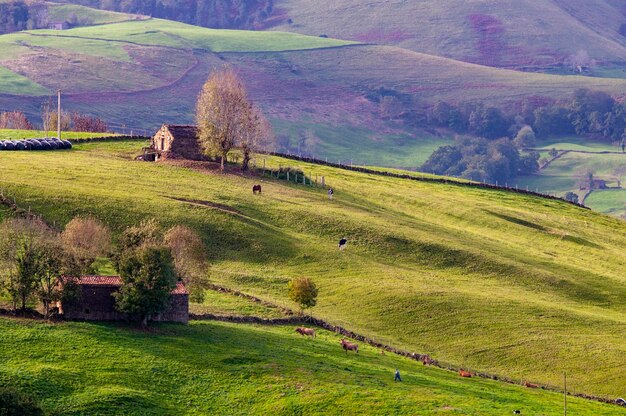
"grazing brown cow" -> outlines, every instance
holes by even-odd
[[[257,191],[260,195],[262,192],[262,188],[260,184],[258,184],[253,186],[253,194],[257,194]]]
[[[473,375],[469,372],[464,370],[460,370],[458,374],[462,377],[471,378],[472,376]]]
[[[302,327],[298,327],[294,330],[303,336],[310,336],[314,338],[316,337],[316,334],[314,329]]]
[[[346,353],[346,355],[349,350],[357,352],[358,354],[358,344],[349,342],[344,339],[341,339],[340,342],[342,346]]]
[[[535,384],[533,384],[529,382],[524,382],[524,386],[528,388],[538,388],[539,386]]]

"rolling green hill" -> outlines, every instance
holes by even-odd
[[[0,385],[9,384],[31,394],[42,402],[44,408],[56,415],[259,415],[266,414],[421,415],[448,413],[468,415],[487,415],[508,414],[519,408],[525,414],[562,415],[562,395],[478,379],[461,379],[456,374],[422,366],[416,362],[389,355],[383,356],[373,348],[363,346],[358,354],[344,355],[336,334],[320,330],[315,340],[301,338],[290,327],[268,327],[207,322],[193,322],[188,326],[162,325],[148,333],[108,324],[67,323],[52,324],[0,319],[0,361]],[[578,415],[620,415],[624,412],[616,406],[570,398],[568,411]],[[394,368],[401,369],[403,383],[393,383]]]
[[[48,3],[48,14],[50,22],[68,22],[74,19],[78,19],[78,24],[83,25],[98,25],[122,22],[132,20],[141,20],[146,18],[145,16],[108,11],[95,9],[79,5],[71,4]]]
[[[256,295],[279,305],[294,306],[286,301],[286,285],[290,278],[304,275],[315,279],[321,291],[314,315],[391,345],[431,355],[440,361],[517,379],[559,385],[566,370],[573,391],[613,397],[624,396],[623,358],[626,345],[622,335],[626,325],[626,254],[626,222],[558,201],[505,192],[368,175],[277,158],[257,157],[257,165],[299,167],[312,178],[323,176],[335,192],[335,201],[329,202],[323,189],[252,177],[185,168],[176,164],[154,164],[131,161],[143,143],[81,143],[70,152],[5,152],[0,159],[0,182],[5,193],[59,225],[76,215],[93,214],[116,230],[156,214],[164,226],[183,222],[203,234],[211,261],[210,281]],[[345,235],[350,241],[346,252],[336,250],[336,241]],[[263,183],[263,196],[252,196],[251,188],[254,183]]]
[[[319,157],[352,161],[361,164],[414,168],[420,165],[436,147],[451,142],[450,134],[418,128],[386,118],[376,100],[382,87],[403,99],[409,107],[421,109],[439,100],[455,101],[476,101],[504,105],[528,97],[566,97],[577,88],[584,87],[626,95],[626,81],[620,80],[523,73],[480,66],[418,53],[395,47],[367,45],[288,33],[213,30],[157,19],[149,19],[77,28],[65,31],[31,31],[0,36],[0,108],[25,110],[34,120],[39,118],[41,105],[52,91],[63,90],[65,108],[98,115],[118,130],[141,129],[148,135],[163,122],[192,123],[195,98],[202,84],[212,70],[227,65],[235,67],[247,82],[252,98],[262,106],[272,121],[278,135],[289,137],[293,146],[302,132],[311,131],[314,137],[308,151]]]
[[[350,0],[311,2],[304,0],[275,0],[275,14],[282,18],[282,24],[275,26],[276,30],[285,30],[312,35],[326,34],[331,37],[398,46],[415,51],[493,66],[540,69],[564,64],[568,58],[582,50],[602,64],[626,61],[626,38],[619,33],[621,25],[626,23],[626,12],[622,3],[608,0],[538,0],[508,0],[495,2],[487,0],[419,1],[369,1]]]

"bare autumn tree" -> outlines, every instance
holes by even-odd
[[[42,125],[46,137],[50,136],[49,135],[49,131],[54,127],[50,125],[51,120],[52,104],[50,99],[42,103],[41,111]]]
[[[108,128],[107,124],[101,119],[97,117],[94,117],[76,112],[75,112],[70,115],[71,119],[72,129],[73,131],[82,132],[107,132]]]
[[[249,168],[249,163],[251,159],[252,153],[260,149],[266,149],[272,146],[275,141],[271,126],[259,108],[253,104],[249,104],[245,110],[240,141],[237,143],[241,149],[243,154],[242,170],[246,172]]]
[[[196,120],[199,131],[199,140],[207,155],[220,158],[221,169],[224,170],[226,160],[229,152],[237,143],[242,141],[241,137],[244,131],[243,125],[246,121],[246,113],[250,105],[244,86],[235,72],[231,69],[225,69],[212,74],[204,85],[198,99],[196,107]]]
[[[67,224],[61,236],[64,248],[74,259],[79,266],[81,274],[87,274],[92,272],[91,267],[98,256],[103,256],[109,253],[111,242],[111,234],[108,228],[96,219],[87,217],[76,217]]]
[[[49,111],[47,117],[44,121],[44,125],[48,126],[48,128],[43,130],[55,130],[57,126],[57,121],[58,115],[57,111]],[[61,131],[70,131],[72,123],[71,116],[69,113],[61,111]]]
[[[195,301],[202,302],[203,294],[203,278],[206,274],[207,268],[206,248],[200,237],[193,230],[186,226],[178,225],[171,228],[165,233],[164,240],[165,246],[170,249],[172,256],[176,273],[185,283],[189,289]]]
[[[19,111],[12,111],[10,112],[4,112],[0,113],[0,129],[11,129],[28,130],[32,130],[33,126],[28,119],[24,113]]]

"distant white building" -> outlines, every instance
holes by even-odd
[[[70,28],[70,26],[69,22],[65,21],[67,22],[53,22],[49,23],[48,28],[48,29],[55,30],[66,30]]]

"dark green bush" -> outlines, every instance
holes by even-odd
[[[0,387],[0,416],[44,416],[44,411],[40,408],[38,403],[32,398],[13,389]]]

